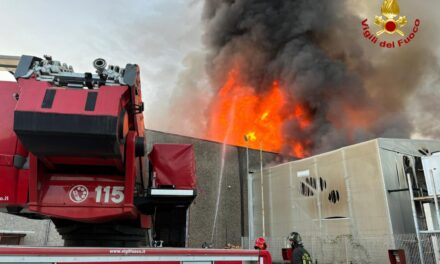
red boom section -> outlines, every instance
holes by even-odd
[[[133,203],[134,186],[136,175],[136,162],[135,147],[138,134],[134,128],[135,118],[129,118],[127,114],[130,110],[132,97],[131,91],[128,86],[102,86],[96,89],[54,87],[48,82],[41,82],[32,77],[28,79],[19,79],[20,98],[15,109],[14,129],[23,145],[30,153],[29,210],[48,216],[86,222],[104,222],[118,219],[137,218],[138,213]]]
[[[17,139],[17,137],[13,130],[13,114],[17,101],[17,95],[19,91],[17,83],[13,82],[0,82],[0,96],[1,100],[0,107],[0,205],[13,206],[24,206],[27,201],[28,185],[28,170],[22,170],[26,162],[27,152]]]

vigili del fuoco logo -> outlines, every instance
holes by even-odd
[[[383,48],[394,48],[401,47],[410,43],[415,38],[420,26],[420,19],[415,19],[412,28],[408,23],[406,16],[400,16],[400,7],[397,0],[384,0],[384,1],[381,7],[382,16],[376,16],[374,22],[375,26],[372,30],[368,23],[368,18],[362,21],[363,36],[372,43]],[[395,40],[382,39],[380,38],[387,34],[390,35],[395,35],[400,38]],[[408,34],[404,33],[410,29],[412,31]]]

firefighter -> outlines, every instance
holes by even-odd
[[[293,264],[313,264],[310,255],[306,249],[304,248],[302,240],[300,234],[296,232],[291,232],[288,238],[292,248],[292,255],[290,263]]]
[[[267,249],[267,245],[265,239],[262,237],[260,237],[256,239],[254,249],[262,250],[266,250]]]

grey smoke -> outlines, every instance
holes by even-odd
[[[423,78],[439,69],[436,57],[432,54],[434,49],[423,44],[423,33],[414,43],[400,50],[384,51],[363,40],[360,23],[361,19],[347,8],[357,1],[335,0],[330,1],[314,0],[220,0],[205,2],[204,17],[206,24],[205,42],[209,50],[207,61],[207,70],[213,88],[222,87],[232,63],[240,61],[243,77],[259,94],[267,90],[273,80],[280,80],[290,97],[290,101],[286,106],[288,110],[299,102],[309,108],[314,120],[313,125],[304,131],[300,129],[296,120],[286,120],[284,127],[284,137],[287,150],[293,142],[310,139],[309,149],[311,153],[323,152],[338,147],[378,137],[409,138],[414,131],[413,124],[405,111],[408,104],[408,99],[413,97]],[[431,102],[413,111],[432,110],[437,106]],[[352,123],[351,113],[347,113],[347,109],[353,110],[360,121]],[[431,131],[425,135],[438,135],[438,132]],[[429,102],[429,92],[425,92]]]

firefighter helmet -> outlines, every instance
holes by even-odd
[[[262,237],[260,237],[256,239],[254,248],[257,249],[264,250],[268,247],[267,246],[265,239]]]
[[[292,245],[296,246],[297,245],[302,245],[302,239],[299,233],[295,232],[291,232],[288,238],[288,239]]]

